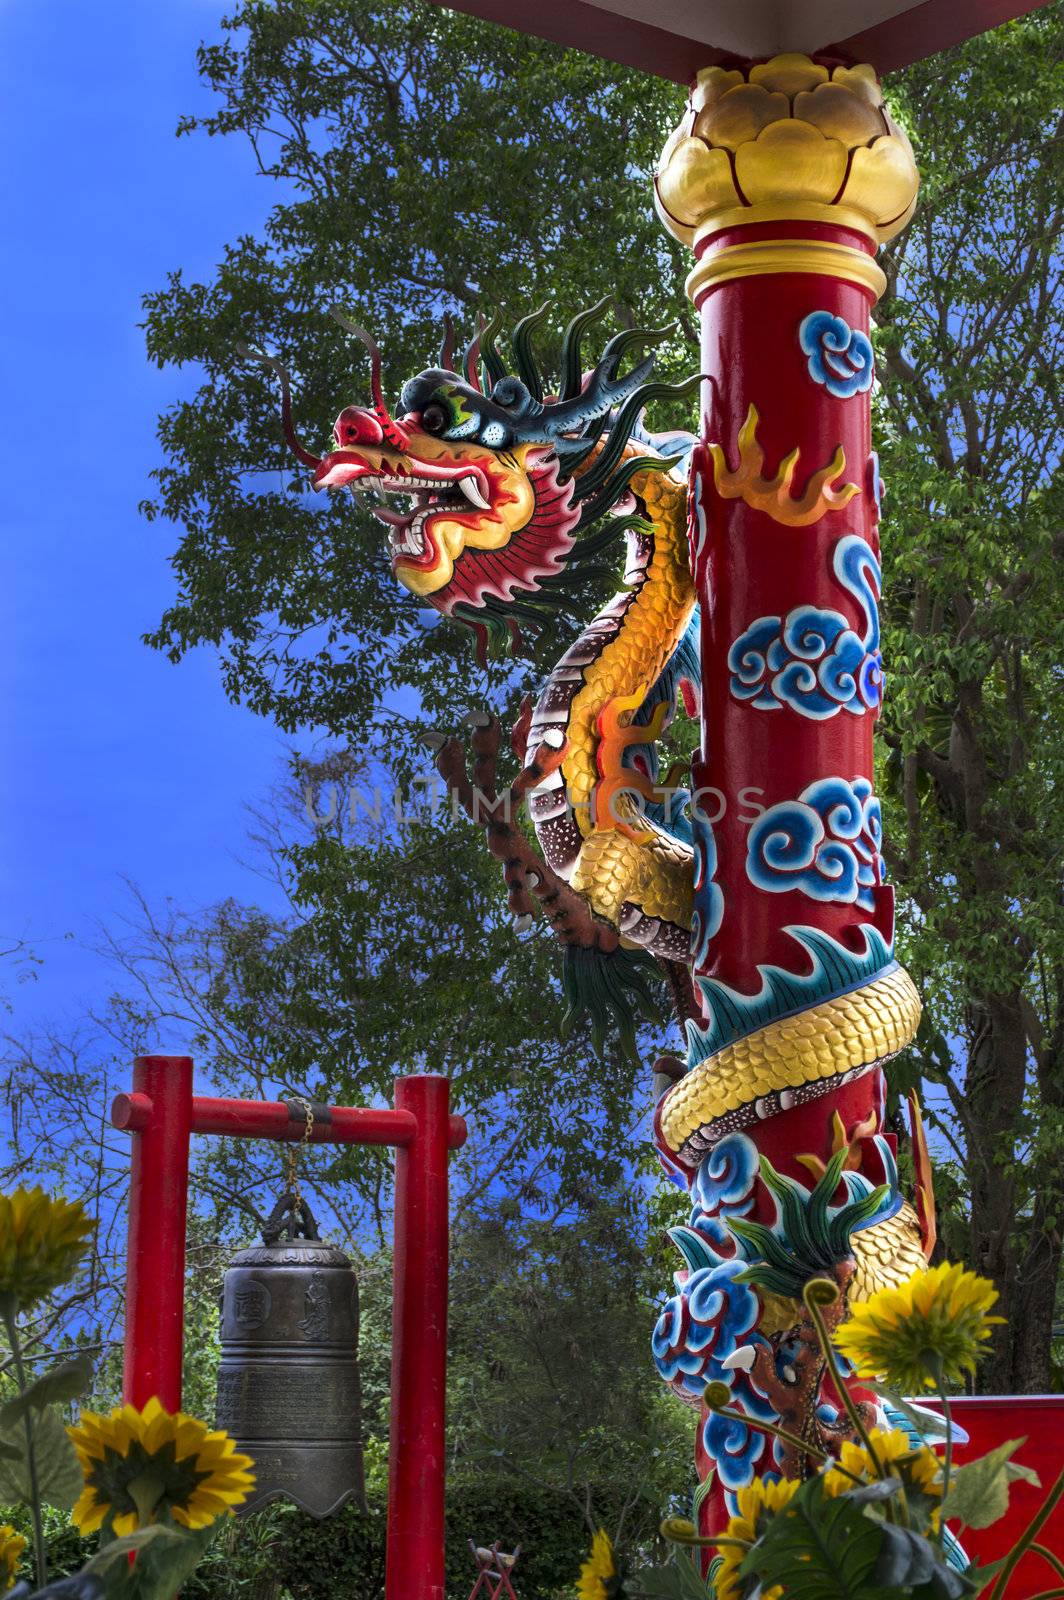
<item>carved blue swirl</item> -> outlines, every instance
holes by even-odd
[[[720,929],[724,913],[724,898],[722,889],[713,881],[717,868],[717,853],[713,827],[699,807],[693,807],[692,812],[694,859],[694,902],[691,931],[691,960],[696,970],[707,960],[710,941]]]
[[[691,1187],[692,1205],[689,1229],[673,1228],[669,1233],[691,1266],[717,1264],[736,1257],[736,1240],[728,1225],[730,1217],[748,1215],[755,1202],[755,1181],[759,1172],[759,1157],[756,1147],[747,1135],[736,1131],[720,1140],[701,1163]]]
[[[747,876],[758,887],[774,894],[796,889],[814,900],[857,905],[873,910],[875,887],[883,881],[881,809],[868,780],[860,776],[851,782],[834,776],[811,783],[796,800],[781,802],[765,811],[752,825],[748,833]]]
[[[728,659],[731,695],[765,711],[788,707],[813,720],[828,720],[844,710],[854,715],[879,714],[883,683],[878,603],[881,585],[881,567],[868,543],[858,535],[848,535],[836,542],[832,567],[837,580],[855,598],[863,614],[863,635],[858,636],[843,613],[810,605],[797,606],[784,617],[766,616],[756,619],[732,644]]]
[[[718,1477],[726,1489],[735,1490],[742,1488],[753,1480],[755,1467],[767,1450],[768,1442],[765,1434],[748,1426],[733,1410],[727,1417],[713,1412],[706,1419],[703,1429],[703,1443],[707,1454],[714,1463]],[[765,1420],[775,1420],[775,1414],[768,1407],[768,1416],[750,1406],[749,1411]]]
[[[735,1281],[747,1264],[742,1260],[731,1260],[714,1267],[699,1268],[678,1281],[677,1292],[667,1300],[652,1335],[652,1355],[660,1375],[684,1399],[697,1400],[708,1382],[714,1378],[731,1383],[733,1377],[721,1365],[755,1327],[760,1314],[760,1301],[751,1286]]]
[[[871,387],[874,375],[874,357],[870,340],[862,331],[851,328],[844,319],[824,310],[808,314],[799,326],[799,340],[801,348],[808,358],[808,370],[813,380],[837,398],[849,398],[858,393],[867,392]]]
[[[699,1212],[714,1216],[722,1212],[729,1214],[745,1214],[752,1199],[755,1180],[759,1173],[759,1154],[753,1142],[745,1133],[737,1132],[722,1138],[701,1162],[692,1185],[693,1214],[691,1224],[696,1225]]]

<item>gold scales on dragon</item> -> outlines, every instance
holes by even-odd
[[[574,586],[618,567],[622,539],[627,551],[622,586],[575,638],[550,673],[534,705],[527,701],[510,740],[521,769],[509,787],[496,788],[499,722],[472,717],[472,768],[460,737],[432,735],[439,770],[502,864],[511,909],[520,925],[545,914],[564,947],[566,987],[572,1008],[589,1010],[597,1033],[612,1019],[631,1037],[648,966],[659,963],[690,1046],[687,1068],[673,1062],[659,1112],[659,1144],[689,1178],[752,1124],[824,1095],[880,1065],[912,1041],[920,1013],[916,991],[881,935],[870,928],[861,955],[802,931],[808,974],[795,977],[774,1012],[713,1016],[713,986],[691,976],[693,893],[698,863],[686,792],[661,784],[657,743],[680,702],[694,716],[700,704],[699,621],[692,575],[688,464],[694,437],[645,431],[646,406],[692,394],[701,377],[674,384],[653,381],[653,349],[670,330],[627,329],[610,339],[590,371],[582,366],[581,343],[608,309],[607,300],[575,317],[564,332],[556,391],[549,394],[531,344],[545,309],[522,320],[512,332],[513,372],[496,349],[499,321],[482,326],[457,363],[450,323],[439,364],[407,382],[394,417],[382,396],[380,355],[372,339],[337,310],[332,314],[370,350],[373,407],[347,406],[334,423],[335,448],[320,459],[301,445],[293,425],[287,376],[279,363],[250,350],[281,377],[284,435],[320,489],[375,493],[395,577],[420,601],[474,630],[480,652],[565,618]],[[869,1128],[848,1126],[832,1117],[831,1188],[844,1187],[854,1228],[842,1243],[851,1300],[909,1276],[928,1254],[934,1230],[926,1152],[916,1116],[917,1210],[902,1198],[885,1140],[880,1186],[860,1177],[852,1154]],[[796,451],[769,467],[758,439],[759,415],[752,406],[735,440],[708,445],[718,494],[742,500],[794,528],[844,508],[859,488],[846,480],[843,453],[800,471]],[[796,1293],[762,1294],[761,1331],[778,1334],[795,1321]],[[689,1228],[675,1231],[692,1273],[718,1259]],[[849,574],[853,592],[874,613],[866,547]],[[541,855],[519,825],[520,805],[527,804]],[[811,1154],[810,1171],[821,1177],[825,1162]]]

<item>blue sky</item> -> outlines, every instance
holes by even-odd
[[[0,503],[1,741],[5,756],[0,806],[0,935],[31,938],[44,962],[34,983],[1,982],[14,1005],[8,1028],[76,1020],[109,992],[109,971],[88,947],[97,924],[125,906],[124,873],[151,895],[193,908],[232,894],[262,902],[267,887],[236,859],[243,851],[244,810],[276,780],[284,748],[270,724],[225,701],[212,655],[203,651],[177,668],[138,642],[173,594],[167,556],[176,534],[167,524],[146,525],[136,510],[159,454],[154,437],[155,414],[195,384],[195,372],[159,374],[144,358],[139,298],[179,265],[190,277],[209,276],[227,240],[262,226],[274,193],[241,141],[173,136],[178,117],[210,103],[196,75],[196,44],[216,35],[223,0],[165,0],[158,6],[115,0],[97,9],[80,0],[0,0],[4,248],[0,258],[5,380],[0,396],[9,477]]]

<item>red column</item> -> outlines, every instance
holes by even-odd
[[[812,956],[790,930],[813,928],[858,957],[868,949],[864,929],[877,929],[888,952],[893,936],[893,895],[881,876],[873,779],[873,731],[880,687],[874,569],[879,554],[877,489],[870,433],[871,348],[868,342],[874,291],[858,274],[870,268],[875,246],[858,231],[811,222],[776,221],[727,228],[707,235],[696,249],[709,283],[694,293],[702,324],[702,370],[714,379],[702,436],[717,446],[716,464],[704,446],[696,455],[697,491],[706,526],[696,542],[695,576],[702,613],[703,743],[693,766],[694,788],[712,830],[715,866],[696,892],[705,937],[696,953],[695,976],[728,986],[706,989],[715,1044],[722,1045],[814,1000],[796,985],[780,985],[782,997],[731,1021],[730,998],[758,996],[765,965],[800,980],[810,972]],[[800,871],[797,826],[817,815],[812,799],[833,784],[832,805],[857,811],[863,798],[871,820],[854,839],[845,816],[833,845],[829,802],[820,801],[823,854]],[[807,1147],[821,1154],[821,1138],[806,1128],[811,1144],[795,1144],[794,1118],[774,1116],[751,1124],[757,1144],[779,1168],[803,1176],[793,1157]],[[738,249],[753,258],[766,240],[781,259],[781,270],[714,279],[713,267]],[[849,333],[853,343],[837,360],[843,370],[865,355],[860,389],[835,380],[823,349],[824,331]],[[879,1074],[868,1074],[848,1111],[855,1124],[878,1111]],[[854,261],[854,277],[801,269],[833,245]],[[771,496],[743,478],[772,482],[797,451],[791,487]],[[759,837],[759,816],[771,813],[779,857]],[[817,496],[810,487],[833,461],[841,464]],[[859,888],[849,881],[856,864],[869,880]],[[860,973],[867,979],[890,958],[885,954]],[[836,988],[853,987],[855,975],[842,971]],[[843,621],[847,631],[836,646],[828,642]],[[829,997],[834,986],[826,981],[814,997]],[[874,633],[876,643],[860,658],[864,640]],[[830,876],[845,863],[841,885]]]
[[[417,1117],[417,1133],[412,1143],[397,1151],[395,1195],[393,1337],[386,1600],[444,1600],[444,1475],[448,1261],[448,1192],[449,1082],[444,1076],[426,1075],[397,1080],[395,1107]]]
[[[699,1473],[716,1479],[699,1512],[703,1531],[721,1527],[745,1484],[777,1467],[773,1450],[743,1418],[777,1421],[811,1439],[823,1425],[815,1403],[836,1398],[817,1389],[801,1286],[829,1268],[861,1298],[877,1275],[823,1236],[787,1232],[774,1195],[758,1174],[760,1156],[808,1190],[836,1152],[872,1187],[886,1181],[893,1192],[872,1240],[883,1281],[901,1282],[923,1258],[915,1216],[903,1213],[890,1140],[883,1136],[883,1063],[913,1039],[920,999],[893,957],[893,893],[884,880],[879,803],[874,793],[873,727],[880,708],[878,470],[871,444],[872,308],[887,284],[875,250],[904,226],[916,204],[917,176],[909,141],[891,118],[872,68],[789,53],[764,61],[699,72],[683,120],[665,147],[655,184],[664,225],[695,252],[687,289],[700,314],[706,403],[691,479],[690,555],[701,608],[702,746],[693,766],[696,859],[692,965],[704,1016],[689,1028],[688,1072],[663,1095],[657,1118],[666,1158],[686,1171],[695,1192],[683,1277],[654,1334],[660,1371],[690,1401],[708,1376],[730,1386],[734,1421],[703,1416],[697,1445]],[[772,1226],[789,1259],[788,1294],[750,1296],[738,1276],[741,1239],[732,1217]],[[801,1360],[813,1380],[799,1403]],[[746,1345],[748,1365],[726,1365]]]
[[[141,1408],[155,1395],[168,1410],[178,1411],[181,1401],[186,1216],[193,1077],[193,1062],[188,1056],[146,1056],[135,1059],[133,1094],[149,1098],[151,1109],[141,1131],[134,1131],[129,1202],[129,1250],[127,1271],[125,1359],[123,1393],[125,1401]]]

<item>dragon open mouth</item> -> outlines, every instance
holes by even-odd
[[[408,467],[400,462],[372,465],[352,452],[337,451],[324,458],[315,474],[315,488],[334,489],[349,487],[359,496],[364,491],[400,497],[408,503],[405,511],[378,504],[370,507],[374,515],[388,527],[390,551],[393,559],[415,560],[435,557],[426,538],[426,524],[431,517],[442,514],[452,517],[491,511],[486,474],[472,467],[449,468],[413,460]]]

